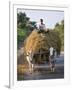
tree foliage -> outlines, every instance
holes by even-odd
[[[61,39],[62,49],[63,51],[64,47],[64,21],[63,19],[60,23],[56,23],[54,30],[58,32]]]
[[[30,21],[30,18],[28,17],[27,16],[25,13],[20,12],[18,13],[17,14],[17,26],[18,28],[22,28],[31,27],[29,28],[34,27],[35,29],[36,25],[36,22],[34,21]]]
[[[19,28],[25,28],[27,23],[28,22],[30,18],[26,16],[26,14],[21,12],[17,14],[17,24]]]
[[[24,13],[22,12],[18,12],[17,15],[17,42],[19,46],[19,43],[23,42],[26,37],[27,36],[31,33],[34,28],[36,28],[36,22],[34,21],[30,21],[30,20],[29,16],[28,18],[25,12]]]

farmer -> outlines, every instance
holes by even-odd
[[[38,33],[41,33],[41,36],[44,37],[45,37],[44,34],[46,28],[44,22],[43,24],[43,19],[40,19],[39,30],[38,28]]]
[[[44,33],[46,33],[50,30],[47,30],[45,24],[43,23],[43,19],[40,19],[39,29],[38,33],[41,33],[41,36],[44,36]]]
[[[49,50],[50,53],[49,58],[51,71],[54,72],[55,70],[55,61],[54,57],[55,53],[55,49],[51,46]]]
[[[39,29],[42,33],[46,28],[44,22],[43,24],[43,19],[40,19]]]

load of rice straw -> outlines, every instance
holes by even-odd
[[[31,34],[27,37],[24,43],[24,54],[26,54],[29,50],[33,52],[34,54],[40,51],[47,51],[51,46],[55,48],[58,54],[60,54],[61,46],[61,42],[58,32],[56,32],[53,30],[51,30],[47,33],[38,33],[38,31],[37,30],[33,30]],[[43,36],[42,37],[42,35],[43,35]]]

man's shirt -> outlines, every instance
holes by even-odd
[[[39,27],[40,30],[45,30],[46,29],[45,24],[40,24]]]

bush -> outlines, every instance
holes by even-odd
[[[22,29],[18,28],[17,31],[17,42],[18,44],[24,41],[25,37],[26,37],[26,33],[27,33],[26,29]]]

